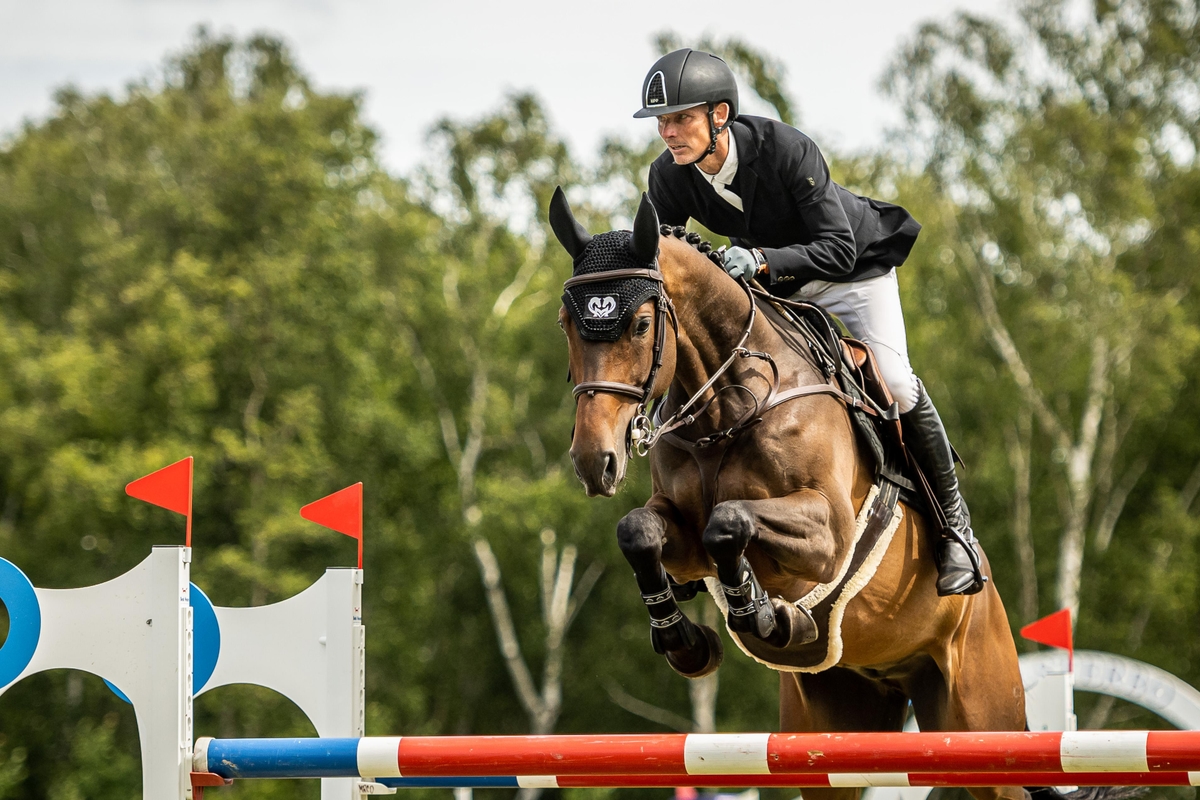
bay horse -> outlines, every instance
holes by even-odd
[[[1024,694],[1014,642],[1000,597],[990,579],[978,595],[937,597],[932,544],[920,513],[901,502],[890,517],[893,532],[876,547],[873,575],[839,610],[840,620],[816,618],[800,600],[838,581],[863,531],[868,499],[879,495],[872,455],[857,441],[846,403],[816,359],[788,342],[776,313],[690,243],[660,231],[656,213],[644,194],[632,230],[591,235],[575,220],[560,187],[550,204],[550,225],[575,264],[558,317],[566,336],[577,404],[570,456],[588,496],[612,496],[624,479],[631,450],[649,450],[653,495],[618,524],[617,537],[650,613],[652,645],[678,673],[691,678],[707,675],[720,665],[723,645],[715,630],[692,622],[678,606],[702,579],[725,610],[731,637],[752,656],[780,670],[780,727],[783,732],[901,730],[910,701],[922,731],[1024,730]],[[826,647],[824,660],[808,658],[815,635],[829,636],[839,622],[839,648]],[[856,798],[859,789],[804,789],[805,797],[828,800]],[[1021,786],[971,790],[977,798],[1024,798]],[[652,420],[646,413],[651,400],[661,397]]]

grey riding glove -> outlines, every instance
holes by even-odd
[[[735,279],[742,278],[749,281],[766,271],[766,261],[761,251],[757,249],[749,249],[735,246],[728,249],[724,254],[724,268],[729,275]]]

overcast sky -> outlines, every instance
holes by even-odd
[[[566,134],[578,154],[590,158],[603,134],[617,131],[650,133],[654,122],[631,120],[645,72],[656,57],[652,42],[655,33],[671,29],[686,40],[707,32],[719,38],[735,35],[783,60],[792,94],[799,102],[800,126],[826,148],[863,148],[883,143],[888,127],[900,124],[896,105],[882,96],[877,85],[890,59],[923,21],[946,18],[962,6],[988,15],[1011,16],[1009,0],[802,0],[755,2],[693,0],[676,4],[623,0],[587,4],[565,0],[457,1],[307,0],[0,0],[0,132],[11,132],[25,119],[46,115],[54,88],[70,82],[85,89],[119,92],[128,81],[157,73],[165,55],[187,45],[197,24],[241,36],[264,30],[283,36],[318,88],[365,89],[367,117],[384,136],[383,158],[392,169],[405,170],[421,158],[425,131],[439,117],[473,118],[495,106],[506,91],[531,90],[543,99],[557,128]]]

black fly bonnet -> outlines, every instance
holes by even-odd
[[[663,288],[663,277],[657,266],[659,231],[657,213],[644,195],[634,222],[634,231],[611,231],[593,237],[575,220],[562,190],[558,187],[550,204],[550,222],[557,237],[574,261],[573,276],[564,283],[563,304],[583,339],[591,341],[615,342],[623,336],[636,309],[648,300],[654,299],[656,307],[656,326],[652,365],[646,381],[640,386],[610,381],[586,381],[575,385],[574,394],[604,392],[632,397],[640,401],[639,417],[643,417],[662,361],[668,317],[672,325],[676,324],[673,307]]]
[[[661,297],[661,277],[640,274],[657,272],[656,263],[639,261],[632,249],[632,233],[625,231],[611,231],[594,236],[574,264],[573,277],[566,282],[562,302],[575,323],[582,338],[589,341],[617,341],[625,331],[635,310],[645,301]]]

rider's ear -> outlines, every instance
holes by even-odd
[[[644,263],[654,261],[657,257],[660,235],[657,213],[647,195],[643,193],[633,226],[632,247],[633,253],[637,260]]]
[[[585,229],[574,217],[561,186],[555,190],[549,206],[549,221],[557,239],[573,259],[578,259],[592,238]]]

